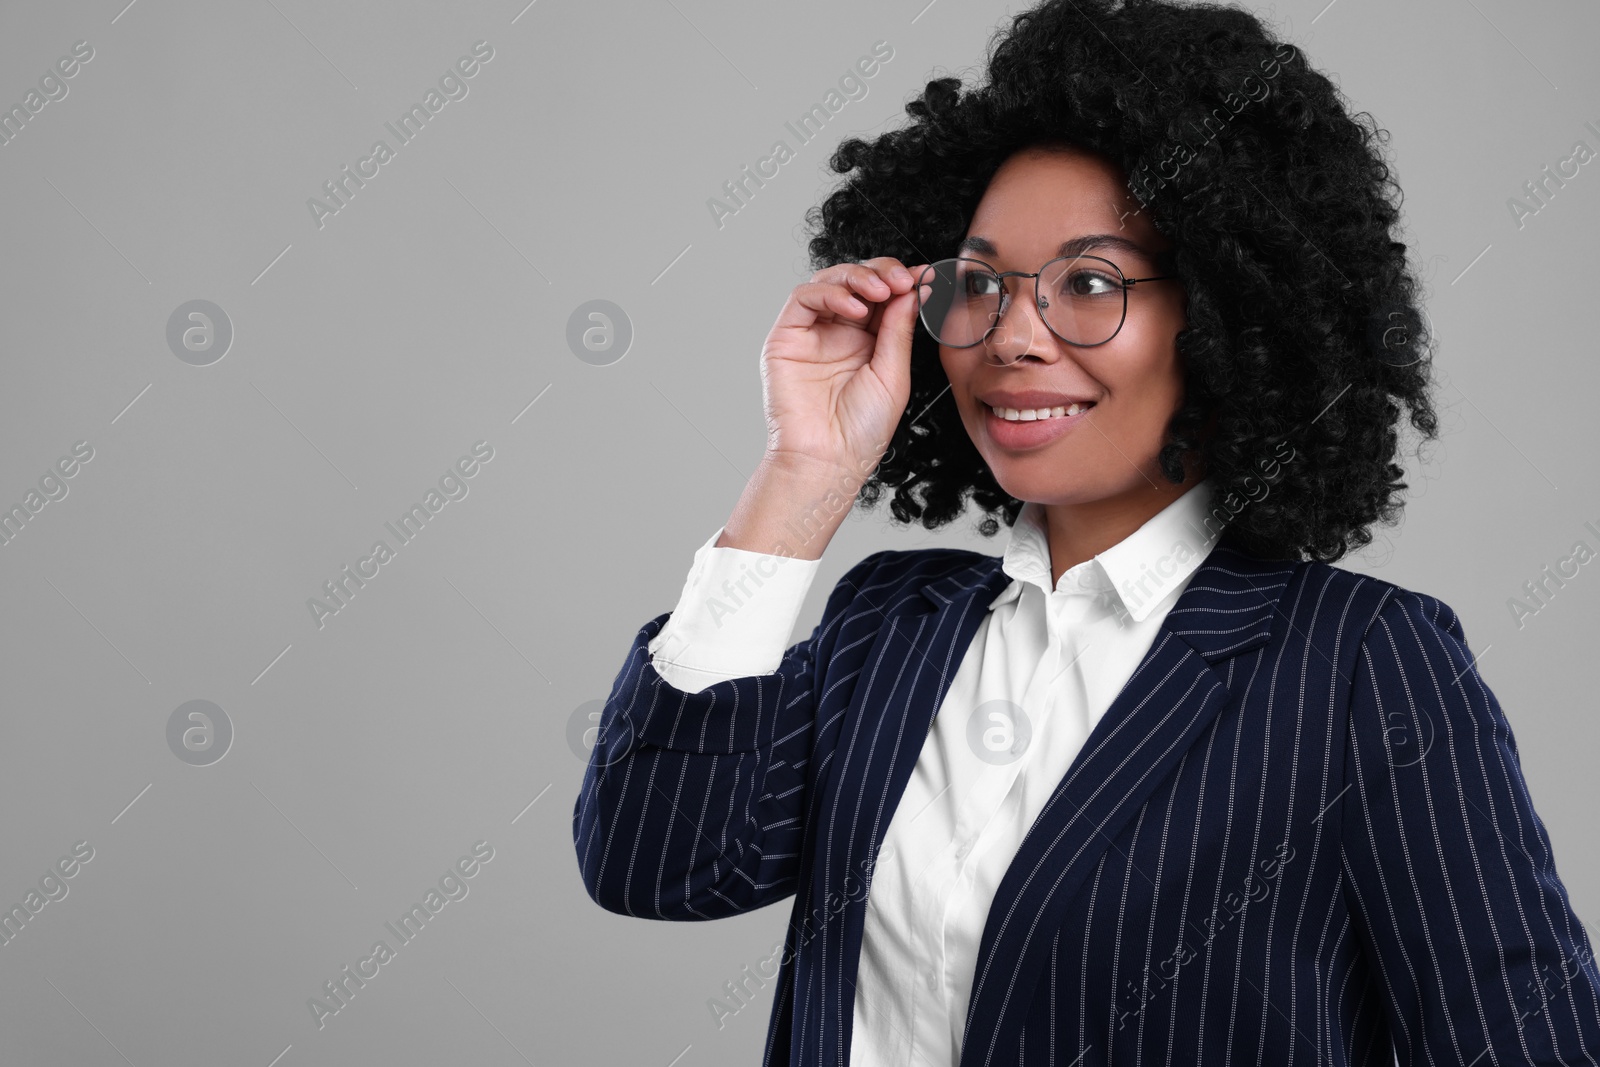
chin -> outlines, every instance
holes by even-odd
[[[1094,487],[1084,485],[1082,480],[1071,476],[1073,468],[1059,465],[1051,469],[1024,473],[1017,470],[1015,461],[1011,460],[998,466],[990,465],[990,469],[1001,488],[1009,495],[1018,500],[1046,504],[1077,502],[1095,497]]]
[[[1108,468],[1098,461],[1054,461],[1044,452],[1026,461],[1032,469],[1023,471],[1015,458],[1002,457],[1000,463],[988,465],[1001,488],[1014,499],[1046,505],[1063,504],[1083,504],[1119,496],[1147,484],[1137,471],[1128,468],[1128,478],[1119,480],[1105,477]],[[1113,457],[1109,462],[1123,464],[1121,457]],[[1095,472],[1087,475],[1079,473],[1086,470]],[[1035,457],[1039,465],[1034,467]]]

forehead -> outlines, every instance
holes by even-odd
[[[1062,243],[1090,234],[1112,234],[1131,244],[1123,250],[1162,249],[1166,243],[1132,196],[1120,168],[1100,156],[1079,149],[1033,148],[1020,151],[1006,160],[993,175],[968,225],[966,250],[1025,259],[1059,256]]]

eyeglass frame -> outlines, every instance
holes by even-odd
[[[978,263],[1000,280],[1003,297],[1000,308],[995,314],[995,321],[979,339],[965,346],[947,345],[928,327],[922,316],[923,303],[921,295],[921,286],[926,283],[919,279],[915,288],[918,310],[917,318],[937,343],[960,351],[982,344],[999,325],[1009,307],[1012,296],[1011,288],[1004,283],[1008,277],[1034,278],[1034,304],[1042,322],[1050,332],[1064,343],[1077,347],[1098,347],[1113,340],[1126,322],[1128,306],[1128,291],[1138,283],[1162,280],[1182,280],[1177,276],[1151,276],[1139,278],[1128,278],[1116,263],[1103,257],[1082,253],[1077,255],[1054,257],[1034,272],[1009,271],[1005,272],[996,271],[990,264],[975,257],[964,256],[948,257],[952,261],[966,261]],[[1104,263],[1112,269],[1120,280],[1123,303],[1122,313],[1117,327],[1104,341],[1087,344],[1072,341],[1062,336],[1050,323],[1040,302],[1039,277],[1049,265],[1058,261],[1090,259]],[[932,270],[936,264],[928,264],[927,269]]]

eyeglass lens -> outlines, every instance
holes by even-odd
[[[1050,261],[1037,278],[1042,320],[1063,340],[1082,347],[1105,343],[1118,332],[1125,316],[1126,289],[1121,271],[1107,259],[1086,255]],[[999,322],[1010,301],[1002,305],[1002,278],[982,263],[970,258],[950,258],[934,263],[924,270],[919,311],[924,324],[939,343],[952,347],[970,347],[981,341]],[[1013,277],[1003,280],[1012,286],[1012,297],[1032,300],[1034,279]]]

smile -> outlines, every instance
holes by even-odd
[[[998,408],[986,404],[982,405],[995,417],[1010,422],[1042,421],[1053,418],[1076,416],[1094,406],[1093,402],[1086,405],[1075,402],[1065,407],[1030,409]]]
[[[1096,404],[1077,403],[1049,408],[1029,409],[996,408],[980,401],[984,414],[984,425],[988,438],[1004,450],[1027,450],[1040,447],[1074,430]]]

